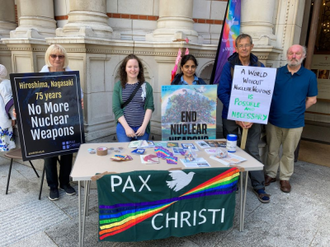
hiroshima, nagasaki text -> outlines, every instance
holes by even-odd
[[[49,86],[48,82],[45,82],[35,81],[33,82],[20,82],[19,84],[19,88],[21,89],[25,89],[42,88],[49,88]],[[73,79],[68,79],[70,80],[50,81],[51,87],[58,88],[70,86],[73,86]]]
[[[70,80],[60,81],[51,81],[51,87],[55,87],[60,88],[62,87],[73,86],[73,79],[68,79]]]

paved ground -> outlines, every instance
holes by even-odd
[[[271,194],[271,202],[267,204],[261,204],[252,192],[250,186],[248,190],[246,210],[245,229],[242,233],[238,231],[238,205],[236,209],[236,214],[233,228],[224,232],[207,233],[199,234],[188,237],[132,243],[97,243],[97,199],[96,190],[91,190],[90,209],[86,229],[85,246],[136,246],[140,247],[149,246],[173,247],[177,246],[190,247],[205,246],[209,247],[222,246],[251,246],[255,247],[260,246],[311,247],[330,246],[330,168],[315,165],[298,161],[295,167],[295,172],[291,180],[292,184],[292,193],[286,194],[281,192],[278,183],[274,183],[267,187],[267,192]],[[68,196],[61,192],[59,201],[52,202],[47,199],[49,191],[45,181],[41,201],[38,200],[39,184],[40,180],[36,177],[32,169],[24,165],[15,163],[12,173],[9,194],[5,196],[5,190],[10,160],[0,157],[0,246],[21,247],[31,247],[78,246],[78,196]],[[74,184],[76,190],[78,185]]]

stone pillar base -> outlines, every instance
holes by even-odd
[[[18,26],[14,23],[4,21],[0,21],[0,38],[9,38],[10,34],[10,31],[15,29]]]
[[[189,43],[202,43],[203,41],[202,37],[197,35],[199,34],[196,31],[192,30],[184,30],[184,31],[176,29],[156,29],[153,33],[147,34],[146,35],[146,41],[155,42],[166,42],[179,40],[183,40],[187,38],[189,39]]]
[[[38,17],[38,22],[43,24],[43,26],[41,26],[35,25],[36,19],[36,17],[28,17],[24,16],[26,17],[20,17],[20,21],[21,25],[14,30],[10,32],[10,38],[27,38],[44,39],[45,37],[54,36],[55,34],[55,27],[56,25],[54,20],[49,18]]]
[[[69,19],[67,24],[62,28],[58,28],[56,31],[56,36],[59,37],[78,36],[100,38],[107,39],[111,39],[113,30],[107,23],[108,18],[105,14],[101,13],[92,12],[86,11],[73,11],[69,13]]]

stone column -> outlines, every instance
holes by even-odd
[[[10,34],[10,31],[15,29],[17,27],[15,19],[15,5],[14,1],[2,0],[0,0],[0,53],[0,64],[3,64],[7,69],[10,74],[12,71],[11,57],[11,53],[9,49],[1,40],[1,38],[8,38]]]
[[[275,43],[276,39],[273,29],[274,27],[274,21],[275,9],[277,0],[243,0],[241,8],[242,9],[241,16],[241,33],[246,33],[252,36],[254,43],[259,45],[271,45]]]
[[[106,14],[106,0],[70,0],[70,10],[68,14],[68,22],[61,28],[56,28],[56,37],[46,39],[48,43],[57,43],[63,45],[67,52],[70,61],[69,66],[72,70],[78,70],[80,74],[80,84],[84,94],[84,128],[86,141],[97,139],[115,133],[115,120],[112,113],[111,102],[112,93],[111,92],[111,84],[113,81],[109,79],[112,68],[116,66],[113,62],[112,56],[108,53],[114,49],[111,45],[117,41],[111,40],[113,31],[108,22],[108,17]],[[104,107],[104,111],[100,111],[100,107]],[[131,44],[130,42],[129,47],[131,54]]]
[[[277,61],[282,51],[277,33],[275,36],[275,16],[278,16],[277,9],[279,0],[270,0],[266,1],[262,0],[243,0],[241,8],[241,33],[245,33],[251,35],[254,44],[255,44],[254,48],[252,52],[258,56],[259,60],[269,67],[278,67],[279,65]]]
[[[151,34],[146,34],[146,40],[151,41],[171,41],[179,39],[185,39],[186,37],[193,43],[198,43],[198,34],[193,28],[194,22],[192,18],[193,8],[193,0],[179,0],[181,1],[173,0],[159,0],[159,18],[157,22],[157,29]]]
[[[53,0],[17,0],[18,8],[20,15],[19,21],[19,25],[15,30],[10,32],[10,38],[22,38],[39,39],[43,39],[48,36],[54,36],[55,34],[56,23],[54,19],[54,13]]]
[[[68,23],[62,28],[58,28],[56,31],[56,37],[70,36],[91,37],[99,38],[110,39],[112,34],[112,29],[108,23],[108,17],[106,14],[106,0],[70,0],[70,12],[68,15]]]
[[[1,5],[0,12],[0,38],[9,37],[10,31],[16,28],[15,13],[15,5],[14,1],[0,0],[0,7]]]

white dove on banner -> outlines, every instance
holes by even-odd
[[[173,170],[175,171],[170,171],[169,174],[172,178],[174,180],[170,181],[166,181],[168,187],[176,192],[180,190],[186,186],[191,182],[193,177],[195,173],[194,172],[190,172],[187,174],[184,172],[180,170]]]
[[[204,93],[206,90],[205,86],[202,86],[198,89],[194,88],[196,92],[200,93]]]

